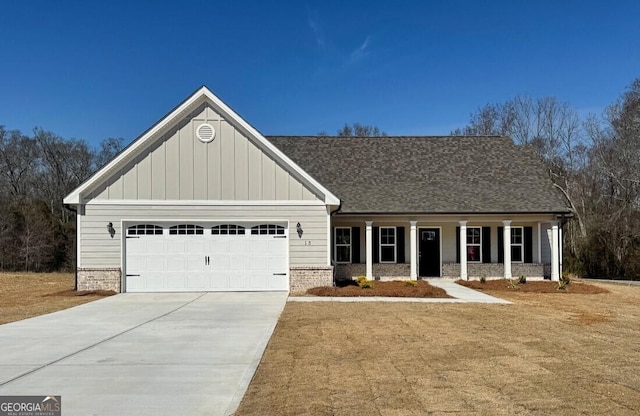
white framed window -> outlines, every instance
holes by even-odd
[[[396,227],[379,227],[379,259],[380,263],[396,263]]]
[[[336,227],[334,230],[334,237],[335,245],[334,250],[336,263],[351,263],[352,259],[352,240],[351,235],[352,229],[349,227]]]
[[[482,262],[482,227],[467,227],[467,239],[466,243],[467,253],[467,262]]]
[[[523,227],[511,227],[511,261],[515,263],[524,263],[524,238]]]

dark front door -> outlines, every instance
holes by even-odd
[[[424,277],[441,277],[440,262],[440,229],[436,228],[419,228],[419,276]]]

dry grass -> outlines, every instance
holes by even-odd
[[[545,294],[501,291],[495,295],[514,301],[513,305],[406,303],[288,303],[237,415],[370,415],[422,415],[426,414],[501,415],[582,415],[586,414],[637,415],[640,403],[640,287],[603,285],[610,293],[590,295]]]
[[[74,292],[74,275],[70,273],[0,273],[0,324],[11,322],[53,312],[89,302],[115,293],[106,291],[86,292]]]
[[[375,281],[372,288],[362,288],[356,285],[350,285],[342,287],[318,287],[307,290],[307,294],[318,296],[343,297],[383,296],[388,297],[407,297],[430,298],[450,298],[443,289],[431,285],[425,281],[416,281],[414,287],[402,281]]]

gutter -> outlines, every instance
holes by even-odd
[[[74,241],[75,241],[74,248],[74,290],[77,291],[78,287],[78,282],[77,251],[78,245],[77,226],[78,216],[77,209],[72,206],[73,205],[67,204],[63,204],[64,208],[68,209],[70,211],[74,212],[76,215],[76,235]]]

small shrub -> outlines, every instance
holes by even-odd
[[[358,284],[359,287],[364,289],[373,287],[373,281],[369,280],[364,276],[359,276],[356,280]]]
[[[415,280],[404,280],[403,282],[405,286],[412,287],[416,287],[418,282]]]
[[[563,274],[562,278],[558,281],[558,289],[561,290],[567,290],[568,285],[570,284],[571,280],[568,274]]]
[[[369,280],[365,280],[360,282],[359,283],[360,288],[365,289],[369,288],[373,288],[373,281]]]
[[[507,279],[508,287],[510,289],[519,289],[518,279]]]
[[[519,278],[518,283],[521,284],[526,284],[527,280],[526,276],[525,275],[521,275]]]
[[[486,276],[482,275],[481,277],[480,275],[480,283],[482,283],[482,284],[486,283]]]

